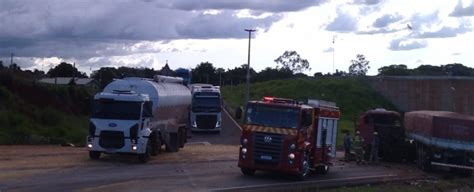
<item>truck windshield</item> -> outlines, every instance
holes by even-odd
[[[246,124],[259,125],[272,127],[293,128],[297,128],[298,122],[298,118],[299,110],[294,108],[277,107],[273,106],[257,105],[248,105],[246,113],[246,118],[245,120]]]
[[[220,111],[220,106],[221,106],[219,93],[209,92],[200,92],[194,94],[192,104],[192,111],[195,112],[200,112],[207,111],[205,112],[217,111],[215,112]]]
[[[92,118],[105,119],[110,119],[131,120],[137,120],[140,118],[141,102],[116,101],[114,100],[95,100],[92,113]]]
[[[374,114],[373,114],[372,116],[374,124],[379,125],[397,126],[401,126],[401,124],[400,117],[393,115]]]

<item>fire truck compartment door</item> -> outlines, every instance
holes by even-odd
[[[337,127],[337,123],[338,123],[337,119],[333,118],[319,118],[316,134],[316,148],[320,148],[324,146],[331,147],[331,151],[329,155],[332,157],[336,157],[336,145]],[[322,134],[325,133],[325,135]]]

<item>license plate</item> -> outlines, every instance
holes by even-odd
[[[260,158],[264,160],[272,160],[272,156],[265,155],[261,155]]]

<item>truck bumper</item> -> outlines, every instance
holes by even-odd
[[[299,152],[295,152],[295,159],[291,160],[291,164],[289,158],[288,160],[288,155],[282,155],[278,164],[272,164],[256,163],[256,162],[251,151],[244,154],[242,152],[242,146],[240,149],[239,156],[238,167],[242,168],[258,170],[263,171],[267,171],[278,172],[288,174],[298,174],[300,170],[300,161],[299,156],[300,156]]]
[[[105,148],[100,145],[100,137],[92,137],[88,136],[87,139],[87,147],[89,151],[96,151],[110,154],[121,153],[137,154],[141,154],[145,153],[146,149],[146,146],[148,142],[148,138],[141,137],[137,139],[136,144],[132,143],[131,139],[126,138],[123,142],[125,142],[124,143],[123,147],[119,148]]]

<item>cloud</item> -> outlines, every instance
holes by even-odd
[[[457,52],[452,53],[453,56],[457,56],[462,54],[458,52]]]
[[[379,1],[381,0],[354,0],[354,2],[352,3],[356,4],[360,4],[371,5],[375,5],[381,2]]]
[[[474,1],[472,1],[470,5],[466,7],[463,7],[463,4],[461,0],[459,0],[458,3],[452,13],[450,13],[450,16],[455,17],[473,16],[474,16]]]
[[[334,52],[334,48],[332,47],[330,47],[322,51],[325,53],[327,53]]]
[[[387,26],[392,23],[394,23],[403,19],[403,16],[402,16],[398,14],[386,14],[381,17],[376,19],[374,23],[373,24],[374,27],[378,28],[382,28]]]
[[[434,12],[426,14],[422,14],[418,13],[413,15],[409,20],[410,21],[410,25],[415,32],[423,30],[424,27],[430,27],[436,23],[439,22],[439,10],[434,11]]]
[[[344,12],[339,9],[338,9],[336,18],[329,23],[326,27],[325,29],[329,31],[345,32],[349,32],[357,30],[357,19],[353,17],[348,13]]]
[[[213,0],[204,0],[196,1],[184,0],[164,1],[160,0],[156,0],[157,6],[188,11],[193,10],[219,9],[230,10],[239,10],[246,9],[262,11],[277,13],[278,12],[291,12],[298,11],[314,6],[319,5],[325,2],[325,0],[302,0],[298,1],[278,0],[254,0],[250,1],[242,0],[235,0],[231,1],[225,0],[221,0],[217,1]]]
[[[164,4],[169,6],[157,6],[158,3],[151,1],[131,1],[125,0],[120,2],[84,0],[78,1],[37,1],[15,0],[2,0],[0,8],[0,51],[0,56],[6,56],[12,52],[17,53],[25,57],[50,57],[54,56],[79,59],[102,56],[117,56],[131,54],[138,52],[159,52],[159,49],[147,49],[142,47],[135,51],[126,48],[137,43],[149,41],[156,42],[163,42],[182,39],[211,39],[246,38],[247,34],[243,32],[243,28],[258,28],[263,31],[268,30],[273,23],[281,19],[282,15],[278,13],[266,14],[258,10],[273,11],[284,11],[299,10],[310,6],[319,5],[320,1],[302,1],[298,3],[289,3],[285,1],[280,1],[265,8],[265,1],[258,1],[247,4],[243,2],[234,4],[211,1],[201,1],[197,3],[193,1],[159,1],[159,4]],[[240,17],[236,14],[240,8],[256,9],[251,13],[263,13],[258,17]],[[205,8],[223,8],[215,14],[206,14]]]
[[[354,33],[361,35],[365,35],[382,34],[393,33],[403,30],[401,29],[392,29],[380,28],[382,29],[377,29],[365,31],[358,31]]]
[[[390,44],[389,49],[393,51],[401,51],[419,49],[424,48],[428,46],[428,44],[426,41],[422,40],[411,40],[405,39],[401,38],[403,39],[395,39],[390,42]]]
[[[456,28],[452,27],[447,27],[445,26],[438,30],[434,31],[422,32],[413,36],[416,38],[443,38],[456,37],[457,35],[466,33],[472,31],[472,28],[463,24]]]

